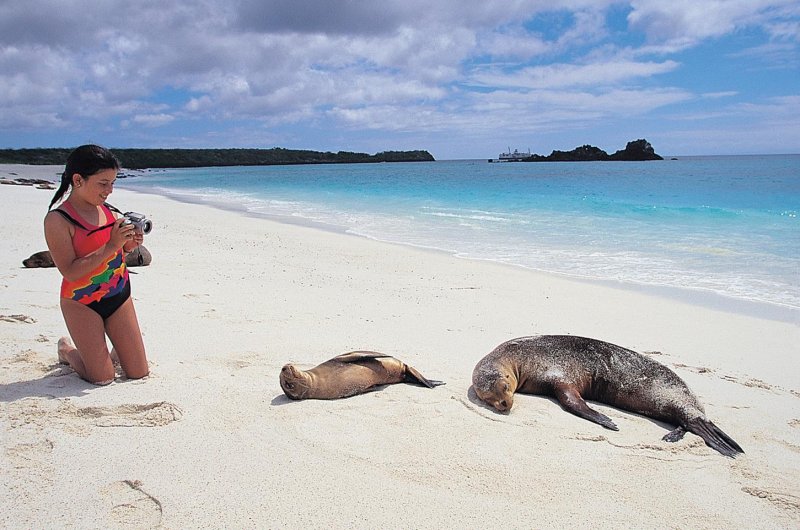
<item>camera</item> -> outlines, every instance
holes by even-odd
[[[124,224],[129,224],[133,225],[135,229],[140,231],[144,234],[148,234],[152,229],[152,222],[148,219],[142,214],[135,212],[125,212],[123,215],[125,219]]]

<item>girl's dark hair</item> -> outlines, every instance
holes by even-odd
[[[65,169],[62,174],[60,186],[52,199],[48,209],[52,209],[53,205],[61,199],[72,184],[72,176],[77,173],[85,179],[103,170],[110,169],[120,170],[119,160],[106,148],[96,145],[89,144],[78,147],[71,152],[67,159]]]

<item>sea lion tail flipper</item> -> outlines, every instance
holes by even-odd
[[[414,382],[419,383],[429,388],[433,388],[437,386],[444,385],[445,383],[441,381],[435,380],[430,380],[426,378],[417,370],[413,367],[405,364],[405,380],[409,382]]]
[[[735,441],[712,422],[700,417],[687,421],[687,430],[701,437],[708,446],[716,450],[725,456],[733,458],[739,453],[744,454],[743,450]]]
[[[619,430],[613,421],[608,417],[603,414],[592,409],[588,406],[576,388],[573,386],[565,384],[561,384],[554,387],[555,395],[559,402],[567,411],[587,420],[591,421],[611,430]]]

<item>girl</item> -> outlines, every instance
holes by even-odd
[[[75,149],[68,157],[60,186],[50,204],[44,223],[46,241],[54,262],[62,276],[60,305],[71,339],[63,336],[58,343],[58,361],[71,366],[83,379],[102,386],[114,381],[115,371],[111,356],[115,353],[127,378],[137,379],[148,375],[149,370],[142,338],[132,299],[124,255],[138,247],[143,242],[143,234],[115,216],[104,202],[112,192],[120,164],[111,152],[101,146],[85,145]],[[70,189],[69,196],[55,209],[51,209]],[[106,334],[113,345],[112,353],[107,350]]]

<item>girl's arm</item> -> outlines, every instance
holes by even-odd
[[[77,257],[72,242],[72,236],[76,228],[60,215],[54,212],[50,212],[45,217],[44,226],[47,245],[56,266],[64,278],[70,281],[75,281],[85,276],[101,265],[103,261],[116,252],[133,237],[133,227],[129,225],[122,225],[122,220],[118,220],[116,224],[110,228],[111,232],[110,241],[93,252],[83,257]]]

